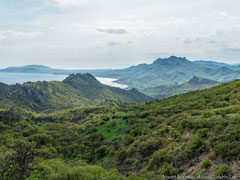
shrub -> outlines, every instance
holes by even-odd
[[[156,152],[155,152],[150,160],[149,165],[149,169],[156,169],[162,165],[164,161],[168,160],[167,159],[167,156],[168,150],[169,149],[165,148],[160,150]]]
[[[221,165],[216,169],[215,174],[217,176],[228,176],[232,174],[232,170],[231,169],[228,165],[224,164]]]
[[[43,145],[47,145],[52,139],[51,136],[44,134],[34,134],[36,135],[32,135],[30,139],[36,142],[37,146],[39,147]]]
[[[197,132],[197,133],[199,136],[199,137],[203,138],[207,137],[209,130],[208,128],[201,128],[203,129],[199,129]]]
[[[177,175],[178,171],[179,170],[175,168],[171,165],[167,163],[164,163],[163,167],[160,169],[159,174],[167,176],[170,176]]]
[[[208,118],[214,116],[216,114],[212,111],[208,111],[203,114],[204,118]]]
[[[151,138],[149,138],[145,141],[139,143],[138,145],[138,149],[142,156],[143,155],[145,157],[150,155],[156,150],[163,144],[163,140],[160,138],[156,139],[158,138],[149,137]]]
[[[202,168],[206,169],[210,167],[212,165],[210,161],[209,160],[205,160],[202,164]]]
[[[23,180],[31,176],[32,171],[36,170],[32,167],[32,163],[36,155],[31,144],[23,141],[20,141],[15,144],[13,148],[14,148],[15,152],[11,154],[9,153],[1,163],[0,174],[0,179],[6,179],[19,180]]]
[[[116,154],[118,161],[119,164],[122,164],[125,160],[127,158],[127,154],[126,150],[122,149],[119,149]]]
[[[126,139],[126,145],[128,145],[134,142],[135,138],[133,136],[129,135],[127,135],[125,139]]]
[[[211,152],[209,155],[209,157],[211,160],[215,160],[216,158],[216,153],[215,152]]]
[[[225,142],[217,142],[216,147],[215,145],[214,149],[216,153],[216,155],[217,155],[223,158],[224,159],[229,159],[227,160],[233,159],[239,155],[240,145],[240,143],[236,141],[227,141]]]
[[[195,157],[200,154],[204,152],[208,151],[208,147],[205,141],[200,138],[197,136],[196,136],[190,140],[187,144],[186,148],[185,149],[186,155],[188,158],[192,158]]]
[[[104,157],[108,154],[109,150],[108,146],[104,145],[101,145],[97,150],[96,148],[96,152],[99,158],[103,158]]]

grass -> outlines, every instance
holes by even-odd
[[[126,130],[128,127],[126,123],[123,119],[114,119],[114,121],[112,120],[107,122],[102,125],[97,127],[97,131],[90,134],[103,134],[105,140],[112,140],[117,138],[122,135],[124,135]]]

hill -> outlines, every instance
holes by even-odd
[[[213,69],[214,67],[217,68],[222,67],[233,66],[226,63],[219,62],[211,61],[197,60],[199,61],[193,61],[196,63],[201,64],[207,66],[211,66]]]
[[[163,175],[176,180],[175,176],[206,176],[216,179],[233,175],[238,175],[240,168],[239,159],[240,141],[240,80],[229,83],[225,83],[209,89],[191,92],[152,102],[137,104],[122,104],[116,105],[84,107],[60,111],[48,114],[36,114],[17,108],[0,108],[0,137],[1,142],[0,151],[0,176],[18,179],[25,177],[37,178],[41,180],[89,179],[130,180],[164,179]],[[23,164],[25,168],[19,173],[15,173]],[[25,159],[19,158],[24,155]],[[193,78],[202,81],[201,79]]]
[[[208,79],[202,78],[195,76],[187,82],[184,83],[179,85],[179,84],[174,85],[170,86],[164,85],[156,87],[151,88],[147,88],[140,90],[143,93],[154,98],[164,98],[175,95],[180,94],[186,93],[186,92],[199,90],[209,88],[211,87],[219,84],[219,82],[210,80]]]
[[[114,78],[117,79],[115,82],[121,84],[126,85],[129,89],[134,88],[143,93],[152,97],[157,98],[163,98],[168,97],[172,95],[184,93],[191,91],[207,88],[214,86],[210,83],[200,84],[189,84],[189,81],[194,77],[201,77],[205,79],[209,79],[210,81],[222,83],[223,82],[229,82],[236,79],[240,79],[240,66],[223,63],[212,61],[205,61],[201,60],[195,61],[191,61],[184,57],[172,56],[168,58],[159,58],[155,60],[152,64],[141,64],[127,68],[123,69],[111,70],[112,69],[104,70],[74,70],[54,69],[49,67],[38,65],[33,65],[18,67],[10,67],[5,69],[1,69],[0,72],[5,72],[12,73],[16,72],[21,73],[33,73],[54,74],[58,74],[69,75],[73,73],[85,73],[87,72],[92,74],[96,77]]]
[[[21,84],[12,85],[0,84],[0,99],[1,103],[5,103],[31,109],[32,110],[40,111],[45,110],[52,110],[70,108],[85,105],[92,105],[101,103],[103,101],[111,99],[119,100],[120,101],[130,103],[142,102],[151,100],[151,98],[144,95],[134,89],[130,90],[124,90],[108,86],[102,84],[98,81],[90,74],[78,74],[74,75],[71,75],[62,82],[55,81],[47,82],[28,82],[21,85]]]
[[[194,76],[202,77],[208,79],[215,81],[222,82],[227,82],[236,79],[240,78],[240,71],[238,66],[229,65],[229,64],[207,61],[190,61],[185,58],[170,56],[172,57],[162,59],[162,58],[157,59],[151,64],[142,64],[125,69],[109,71],[98,74],[100,75],[98,76],[117,78],[119,83],[128,85],[130,87],[134,87],[140,89],[155,87],[163,85],[171,86],[177,84],[175,83],[181,84],[186,82],[190,80]]]
[[[0,72],[15,73],[32,73],[49,74],[67,75],[73,74],[80,73],[87,73],[96,74],[108,71],[108,70],[89,70],[73,70],[57,69],[51,68],[47,66],[39,65],[28,65],[26,66],[20,66],[12,67],[8,67],[4,69],[0,69]]]
[[[168,58],[159,58],[155,60],[152,64],[141,64],[127,68],[123,69],[111,70],[112,69],[104,70],[74,70],[54,69],[49,67],[38,65],[33,65],[18,67],[11,67],[4,69],[0,69],[0,72],[6,72],[11,73],[15,72],[22,73],[34,73],[55,74],[59,74],[68,75],[78,73],[90,73],[97,77],[114,78],[118,79],[116,82],[120,84],[125,84],[132,88],[142,89],[156,87],[164,85],[165,86],[172,86],[172,85],[185,83],[191,79],[194,76],[200,77],[215,81],[222,82],[228,82],[240,78],[240,66],[217,62],[211,61],[205,61],[201,60],[197,61],[191,61],[184,57],[172,56]]]

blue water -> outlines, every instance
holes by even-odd
[[[7,84],[14,84],[18,83],[22,84],[22,83],[26,82],[47,81],[53,81],[51,80],[61,81],[63,80],[68,76],[64,75],[58,75],[48,74],[30,73],[10,73],[0,72],[0,82]]]
[[[60,75],[48,74],[30,73],[10,73],[0,72],[0,82],[11,85],[11,84],[15,84],[17,83],[21,84],[27,82],[46,81],[51,81],[55,80],[56,81],[60,81],[64,80],[67,76],[68,75]],[[105,78],[100,78],[96,77],[98,81],[99,81],[103,84],[110,86],[117,87],[124,89],[128,87],[128,86],[120,84],[113,82],[117,79]]]

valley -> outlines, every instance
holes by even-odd
[[[113,0],[0,0],[0,180],[240,180],[240,9],[240,0]]]
[[[193,176],[198,175],[211,177],[237,175],[239,171],[240,131],[240,114],[239,110],[240,104],[240,81],[236,80],[230,83],[226,83],[207,89],[175,96],[157,101],[136,104],[112,103],[99,106],[80,107],[50,112],[35,112],[22,106],[7,105],[1,100],[0,121],[0,157],[1,161],[0,168],[1,180],[8,176],[15,180],[25,176],[34,179],[64,180],[68,178],[75,180],[80,179],[92,180],[96,179],[121,180],[145,180],[149,179],[156,180],[163,179],[163,176],[173,176],[177,174],[183,176]],[[71,76],[66,82],[72,84],[76,79]],[[20,154],[24,155],[29,161],[20,160]],[[26,169],[16,174],[23,164]]]
[[[171,95],[184,93],[189,91],[202,89],[211,87],[215,84],[207,84],[191,85],[187,87],[178,87],[179,85],[183,86],[187,86],[188,81],[195,77],[206,79],[220,83],[227,82],[240,78],[240,66],[238,65],[222,63],[211,61],[191,61],[184,57],[172,56],[168,58],[159,58],[151,64],[141,64],[127,68],[114,70],[115,69],[107,69],[85,70],[71,70],[55,69],[48,67],[40,65],[33,65],[18,67],[11,67],[0,70],[0,72],[11,73],[31,73],[52,74],[60,76],[66,76],[71,74],[82,73],[91,73],[100,80],[104,84],[108,83],[107,85],[128,89],[135,88],[149,96],[156,98],[162,98],[171,96]],[[167,94],[163,91],[169,91]],[[114,81],[109,81],[111,79]],[[167,89],[171,89],[170,91]]]

